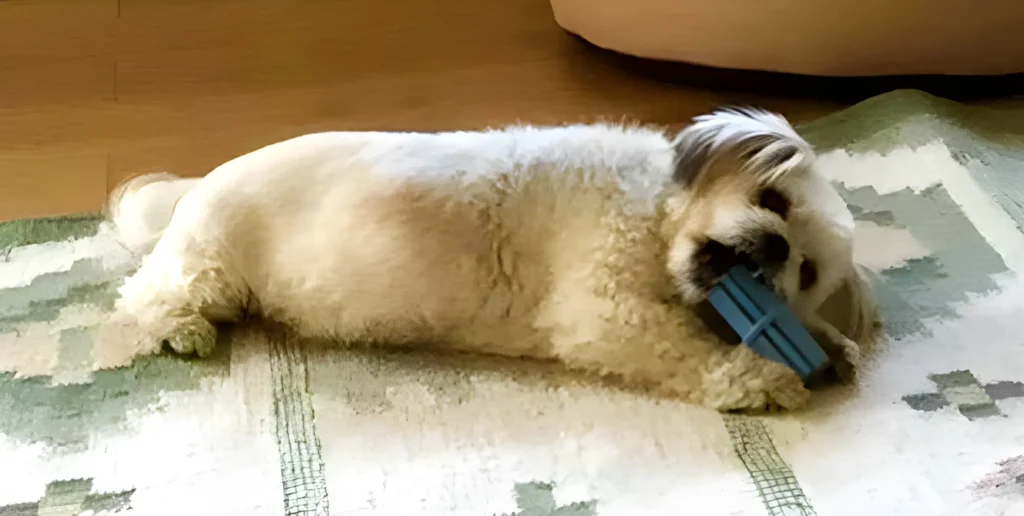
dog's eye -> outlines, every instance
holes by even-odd
[[[761,191],[758,202],[759,207],[774,212],[784,219],[787,215],[790,208],[790,203],[787,198],[774,188],[767,188]]]
[[[799,275],[799,288],[802,290],[806,290],[812,287],[817,282],[817,270],[813,261],[809,260],[805,260],[800,264]]]

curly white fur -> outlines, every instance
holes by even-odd
[[[163,340],[182,353],[210,354],[217,340],[213,322],[234,321],[248,312],[289,323],[299,334],[389,345],[421,345],[512,356],[557,359],[571,367],[618,377],[722,410],[802,405],[809,395],[794,372],[713,336],[696,316],[689,302],[710,286],[692,283],[690,273],[703,266],[695,254],[701,240],[768,230],[788,237],[794,254],[815,253],[822,288],[806,295],[791,288],[784,273],[775,285],[809,321],[825,298],[851,280],[859,283],[851,259],[852,218],[828,184],[807,166],[814,153],[779,116],[760,113],[723,112],[703,118],[673,140],[652,129],[596,125],[431,134],[354,132],[312,134],[265,147],[220,166],[201,181],[146,175],[121,186],[111,198],[111,217],[135,250],[145,253],[155,241],[140,270],[122,286],[118,309],[134,317],[156,347]],[[749,198],[767,182],[788,192],[795,207],[788,223],[759,207]],[[798,149],[769,171],[759,157],[782,148]],[[695,171],[686,186],[678,180],[679,156]],[[852,310],[871,311],[872,305],[856,303]],[[686,145],[705,146],[695,156]]]

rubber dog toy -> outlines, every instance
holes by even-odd
[[[829,366],[829,359],[818,343],[814,340],[785,303],[779,300],[763,282],[759,272],[752,272],[743,265],[731,268],[721,282],[711,292],[708,299],[711,305],[725,320],[740,337],[742,343],[767,359],[786,365],[795,371],[806,384]]]

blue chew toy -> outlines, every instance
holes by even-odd
[[[787,306],[782,302],[761,282],[760,278],[743,266],[734,266],[711,292],[708,299],[713,308],[718,312],[741,338],[741,342],[768,359],[786,365],[798,373],[806,383],[829,366],[828,357]]]

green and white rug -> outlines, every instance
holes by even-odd
[[[120,282],[137,264],[104,223],[88,218],[0,223],[0,515],[93,515],[119,512],[146,515],[630,516],[641,515],[1024,515],[1024,126],[1024,109],[969,108],[909,90],[887,94],[800,128],[823,154],[822,163],[858,218],[857,260],[873,269],[886,324],[887,344],[866,370],[860,389],[826,391],[804,413],[765,417],[723,416],[708,410],[626,392],[563,373],[553,366],[479,358],[406,354],[385,356],[341,350],[316,342],[299,346],[274,328],[242,327],[231,332],[210,360],[189,360],[169,355],[140,358],[127,367],[103,368],[126,362],[120,335],[99,332]]]

